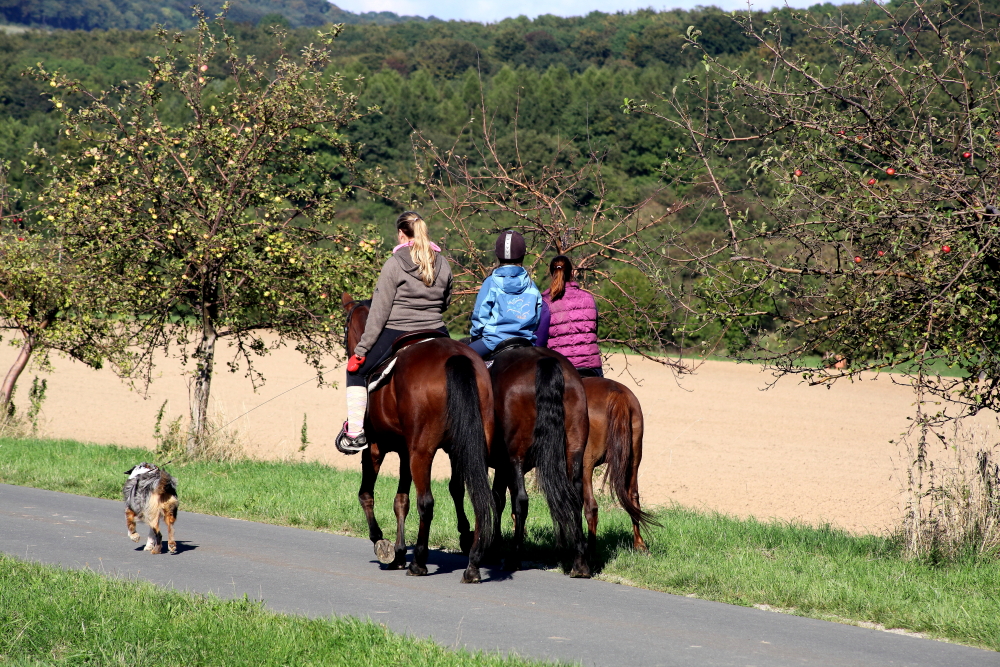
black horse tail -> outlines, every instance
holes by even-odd
[[[479,528],[481,548],[486,548],[491,543],[495,508],[488,475],[487,450],[477,382],[472,360],[462,355],[454,355],[446,361],[448,423],[451,436],[451,456],[464,480],[472,503],[476,524]]]
[[[537,361],[535,382],[536,396],[536,417],[532,445],[538,470],[538,482],[547,501],[552,519],[573,544],[582,539],[581,519],[582,497],[570,479],[567,472],[564,396],[565,384],[562,368],[558,359],[546,357]]]
[[[634,460],[632,418],[628,397],[622,390],[614,389],[609,394],[607,408],[607,434],[606,447],[607,477],[614,495],[622,507],[634,521],[647,527],[660,525],[651,515],[642,510],[631,494],[629,488]]]

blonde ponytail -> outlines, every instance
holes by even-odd
[[[436,254],[431,246],[426,223],[416,212],[408,211],[401,214],[397,220],[397,229],[403,232],[408,238],[412,239],[412,245],[410,249],[412,259],[418,267],[420,276],[425,285],[432,286],[435,280],[434,267],[436,259]]]

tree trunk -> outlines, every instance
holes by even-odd
[[[187,454],[191,457],[197,456],[204,445],[208,434],[208,426],[207,419],[211,381],[213,372],[215,344],[218,336],[211,317],[204,317],[203,321],[202,336],[194,356],[197,365],[192,387],[189,398],[191,423],[187,443]]]
[[[13,394],[19,376],[27,365],[35,346],[34,336],[30,334],[26,334],[24,343],[15,361],[9,370],[0,389],[0,419],[5,414]]]

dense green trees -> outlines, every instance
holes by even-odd
[[[158,25],[173,29],[189,29],[195,27],[196,21],[191,12],[192,3],[188,0],[22,0],[0,0],[0,14],[8,23],[71,30],[146,30]],[[235,22],[257,24],[272,24],[276,22],[293,27],[316,27],[332,23],[362,23],[387,24],[410,20],[424,20],[417,17],[400,17],[390,12],[372,12],[357,14],[345,11],[325,0],[230,0],[229,19]],[[198,4],[208,12],[218,12],[224,3],[219,0],[204,0]]]

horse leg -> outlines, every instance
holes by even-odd
[[[382,454],[378,454],[378,461],[374,460],[369,450],[362,453],[362,480],[358,495],[359,501],[367,520],[369,528],[369,537],[375,547],[375,553],[380,562],[392,562],[383,560],[386,554],[392,552],[391,545],[383,539],[383,533],[376,519],[374,511],[374,490],[382,460]],[[380,546],[383,541],[385,545]]]
[[[394,512],[397,522],[397,531],[392,560],[388,564],[388,569],[403,569],[406,565],[405,521],[409,511],[410,505],[409,497],[411,484],[411,475],[409,465],[408,456],[401,454],[400,459],[400,477],[394,502]]]
[[[594,468],[589,462],[585,460],[583,472],[583,508],[588,527],[587,548],[587,557],[590,562],[596,562],[597,546],[598,504],[595,497],[593,485]]]
[[[522,461],[516,461],[513,465],[513,473],[510,487],[511,493],[512,509],[514,517],[514,538],[513,553],[509,555],[505,564],[505,570],[515,571],[520,569],[523,556],[525,526],[528,513],[529,501],[525,486],[525,481]]]
[[[465,496],[464,481],[462,471],[457,461],[452,460],[452,475],[449,484],[449,490],[455,506],[460,543],[462,554],[469,555],[476,534],[471,528],[465,510],[464,500]]]
[[[577,429],[570,427],[567,431],[567,464],[580,504],[573,508],[574,519],[570,534],[566,535],[567,540],[577,543],[568,545],[575,551],[574,563],[570,571],[570,577],[579,578],[591,578],[591,571],[587,561],[586,548],[586,542],[580,529],[583,500],[583,463],[585,447],[587,440],[586,433],[575,433]],[[580,443],[576,448],[572,446],[572,442]],[[572,448],[572,453],[568,451]]]
[[[429,532],[433,516],[434,501],[430,482],[431,464],[434,452],[427,454],[420,452],[411,456],[411,472],[417,495],[417,505],[419,520],[419,527],[412,561],[406,574],[414,576],[422,576],[427,574],[426,566],[428,555]]]
[[[508,487],[509,473],[506,463],[501,463],[496,466],[492,488],[492,493],[495,507],[493,533],[493,540],[484,558],[490,562],[499,563],[502,557],[503,549],[503,539],[501,526],[502,518],[506,505],[506,499]]]

